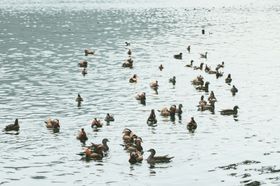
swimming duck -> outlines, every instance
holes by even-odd
[[[78,108],[80,106],[82,101],[83,101],[83,99],[80,95],[79,93],[76,99],[76,102],[78,102]]]
[[[169,157],[168,155],[160,156],[155,156],[156,152],[154,149],[150,149],[147,151],[151,153],[147,159],[147,161],[148,163],[153,165],[157,163],[167,163],[171,161],[171,159],[175,158],[173,157]]]
[[[147,124],[156,124],[157,122],[156,116],[154,110],[155,109],[152,109],[150,114],[147,120]]]
[[[150,83],[150,87],[154,90],[157,90],[159,86],[158,81],[153,81]]]
[[[208,92],[209,90],[209,85],[210,83],[209,82],[205,82],[205,83],[204,87],[203,85],[196,87],[197,90]]]
[[[94,128],[94,127],[98,128],[102,127],[102,124],[100,120],[97,120],[97,118],[93,118],[95,119],[92,121],[91,127]]]
[[[88,73],[87,72],[86,68],[83,68],[82,73],[83,77],[84,76]]]
[[[195,131],[197,127],[197,123],[195,121],[193,117],[191,117],[191,121],[187,124],[187,128],[190,132],[194,132]]]
[[[229,84],[232,82],[231,74],[228,74],[227,78],[225,80],[226,83]]]
[[[220,71],[216,70],[216,76],[217,80],[218,78],[223,76],[223,72],[218,72]]]
[[[7,131],[19,131],[20,125],[19,127],[18,119],[15,119],[15,120],[14,124],[10,124],[5,127],[4,130]]]
[[[159,111],[161,116],[167,117],[170,116],[170,112],[168,108],[166,107],[162,108],[164,109],[158,110]]]
[[[145,104],[146,99],[145,92],[141,92],[143,93],[139,93],[135,96],[136,100],[140,100],[141,105],[142,104]]]
[[[203,68],[204,63],[200,63],[200,66],[199,67],[195,66],[192,68],[195,70],[202,70]]]
[[[113,115],[112,115],[108,113],[107,114],[104,120],[107,122],[111,122],[115,120],[114,119]]]
[[[85,56],[92,55],[94,55],[95,52],[89,49],[85,49],[84,52],[85,52]]]
[[[123,137],[122,137],[124,142],[126,143],[130,143],[134,141],[133,140],[134,135],[132,131],[130,129],[126,128],[125,128],[122,133],[123,133]]]
[[[133,67],[133,60],[130,58],[126,60],[122,65],[122,67],[134,68]]]
[[[232,88],[231,87],[231,92],[234,97],[235,95],[238,91],[238,90],[235,86],[234,84]]]
[[[204,83],[203,79],[205,79],[201,76],[202,75],[198,76],[193,80],[190,82],[194,85],[203,85]]]
[[[162,71],[164,68],[162,64],[159,66],[159,70]]]
[[[133,78],[132,76],[129,80],[130,83],[136,83],[137,81],[137,75],[135,74],[134,73]]]
[[[202,94],[200,101],[199,100],[199,105],[197,106],[201,107],[203,107],[208,103],[204,100],[204,96]]]
[[[204,111],[208,110],[213,113],[214,113],[215,107],[215,102],[209,102],[209,104],[203,105],[200,106],[198,110],[199,111]]]
[[[130,46],[130,43],[129,42],[125,42],[126,46]]]
[[[176,77],[174,75],[172,79],[171,77],[169,80],[170,84],[171,82],[174,86],[176,83]]]
[[[220,68],[224,68],[224,62],[223,60],[222,64],[218,64],[216,68],[216,70],[219,70]]]
[[[82,142],[83,143],[85,143],[88,139],[88,138],[85,131],[84,132],[84,128],[81,128],[81,130],[77,136],[76,138]]]
[[[129,163],[132,164],[141,163],[143,160],[143,155],[138,151],[133,151],[135,152],[130,152],[130,154]]]
[[[179,104],[178,107],[175,112],[180,116],[183,112],[182,109],[183,105],[181,104]]]
[[[205,71],[205,72],[210,74],[211,68],[212,67],[209,67],[206,63],[204,71]]]
[[[134,136],[133,138],[133,142],[131,143],[127,143],[125,146],[125,150],[129,151],[127,152],[132,152],[139,151],[141,153],[143,152],[143,148],[141,144],[143,141],[141,140],[143,139],[137,136]]]
[[[204,53],[206,54],[200,54],[200,58],[208,59],[207,58],[207,52]]]
[[[176,59],[182,59],[182,53],[178,53],[180,54],[175,54],[174,57]]]
[[[127,53],[130,57],[132,53],[131,49],[130,48]]]
[[[193,67],[193,62],[195,61],[192,60],[191,59],[190,64],[185,65],[185,67]]]
[[[86,148],[84,154],[85,152],[85,158],[88,160],[102,160],[104,155],[103,156],[102,148],[96,148],[94,151],[90,148]]]
[[[190,53],[191,48],[190,44],[187,48],[188,53]]]
[[[234,106],[233,109],[225,109],[221,111],[220,110],[221,115],[237,115],[239,107],[238,106]]]
[[[216,102],[217,100],[215,96],[213,91],[211,91],[209,96],[208,99],[209,102]]]
[[[46,126],[48,128],[59,128],[60,126],[59,121],[60,120],[56,119],[53,120],[49,118],[46,122],[45,120]]]
[[[86,60],[83,60],[79,62],[79,66],[81,67],[85,67],[83,68],[87,67],[88,63]]]
[[[107,143],[108,142],[110,141],[106,138],[105,137],[102,141],[102,144],[97,144],[91,143],[91,148],[95,149],[100,148],[101,148],[102,151],[105,152],[109,151],[109,147]]]

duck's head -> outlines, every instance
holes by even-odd
[[[155,154],[157,152],[153,149],[149,149],[148,152],[152,153],[150,154]]]
[[[208,86],[210,83],[207,81],[205,84],[205,86]]]
[[[125,128],[122,133],[129,134],[133,131],[129,130],[131,129]]]
[[[20,125],[18,123],[18,119],[15,119],[14,125]]]
[[[233,110],[236,110],[240,108],[238,106],[234,106]]]
[[[106,138],[105,137],[102,141],[102,144],[105,144],[110,141]]]
[[[202,94],[201,99],[202,100],[204,100],[204,96]]]
[[[182,108],[183,106],[184,105],[180,104],[179,103],[178,108]]]

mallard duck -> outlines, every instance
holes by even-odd
[[[169,80],[170,84],[171,82],[174,86],[176,83],[176,77],[174,75],[172,79],[171,77]]]
[[[97,128],[101,128],[102,126],[102,124],[100,120],[97,120],[97,118],[93,118],[95,119],[92,121],[91,127],[94,128],[94,127]]]
[[[159,66],[159,70],[162,71],[164,68],[162,64]]]
[[[190,53],[191,48],[190,44],[187,48],[188,53]]]
[[[127,53],[129,56],[133,53],[132,52],[130,48]]]
[[[204,63],[200,63],[200,66],[199,67],[195,66],[192,68],[195,70],[202,70],[203,68]]]
[[[206,54],[200,54],[200,58],[208,59],[207,58],[207,52],[204,53]]]
[[[238,90],[235,86],[234,84],[232,88],[231,87],[231,92],[234,97],[235,95],[238,91]]]
[[[221,115],[237,115],[239,107],[238,106],[234,106],[233,109],[225,109],[220,111]]]
[[[132,151],[134,152],[130,152],[130,154],[129,163],[132,164],[141,163],[143,161],[143,157],[141,153],[138,151]]]
[[[225,80],[226,83],[229,84],[232,82],[231,74],[228,74],[227,78]]]
[[[190,62],[191,63],[184,66],[187,67],[191,67],[189,68],[193,67],[193,62],[195,61],[191,60]]]
[[[196,87],[196,89],[202,91],[209,92],[209,85],[210,83],[209,82],[205,82],[205,83],[204,87],[203,85]]]
[[[115,120],[113,116],[114,115],[112,115],[108,113],[107,114],[104,120],[104,121],[109,122],[111,122]]]
[[[106,138],[105,137],[102,141],[102,144],[97,144],[91,143],[91,147],[95,149],[100,148],[101,148],[103,152],[105,152],[109,151],[109,147],[107,143],[108,142],[110,141]]]
[[[85,52],[85,56],[92,55],[94,55],[95,52],[89,49],[85,49],[84,52]]]
[[[133,60],[130,58],[126,60],[122,65],[122,67],[134,68],[133,67]]]
[[[79,66],[82,67],[86,68],[88,64],[89,63],[85,60],[83,60],[79,62]]]
[[[151,153],[147,159],[147,161],[148,163],[153,165],[157,163],[167,163],[171,161],[171,159],[175,158],[173,157],[169,157],[168,155],[160,156],[155,156],[156,152],[154,149],[150,149],[147,151]]]
[[[14,124],[10,124],[5,127],[4,130],[7,131],[19,131],[20,125],[19,127],[18,119],[15,119],[15,120]]]
[[[197,123],[195,121],[193,117],[191,117],[191,121],[187,124],[187,128],[190,132],[194,132],[195,131],[197,127]]]
[[[84,132],[84,128],[81,128],[81,130],[77,136],[76,138],[82,142],[83,143],[85,143],[88,139],[88,138],[85,131]]]
[[[137,75],[135,74],[134,73],[133,78],[132,76],[129,80],[130,83],[136,83],[137,81]]]
[[[175,54],[174,57],[176,59],[182,59],[182,53],[178,53],[180,54]]]

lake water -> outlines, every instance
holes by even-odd
[[[228,1],[216,0],[210,4],[206,1],[170,1],[157,0],[152,2],[145,0],[98,0],[89,2],[84,0],[55,1],[33,0],[1,0],[0,9],[0,122],[1,130],[17,118],[21,127],[19,135],[10,135],[2,132],[0,136],[0,185],[87,185],[91,184],[114,185],[242,185],[255,181],[268,185],[280,185],[279,166],[280,145],[279,136],[280,126],[279,103],[280,55],[279,51],[280,41],[280,5],[278,1],[249,0],[245,1]],[[168,154],[175,157],[171,163],[157,165],[152,169],[144,160],[142,164],[131,166],[128,162],[128,153],[122,148],[122,130],[127,127],[143,138],[144,151],[154,147],[159,155]],[[83,162],[77,154],[82,151],[82,145],[75,137],[82,126],[87,131],[89,142],[100,143],[104,137],[109,139],[110,153],[101,161]],[[201,95],[209,96],[195,90],[190,81],[200,74],[208,81],[218,100],[215,114],[197,111],[197,105]],[[202,61],[214,68],[218,63],[225,62],[224,75],[231,73],[234,85],[240,90],[234,98],[229,91],[231,87],[224,82],[225,76],[219,79],[202,71],[197,71],[184,67],[192,58],[196,66]],[[155,128],[147,126],[146,121],[151,109],[158,109],[179,103],[183,104],[182,120],[173,122],[157,114],[158,124]],[[114,115],[116,121],[94,132],[89,125],[94,117],[103,119],[108,112]],[[48,117],[61,119],[61,132],[54,134],[46,128],[44,122]],[[127,57],[126,41],[130,42],[134,64],[134,69],[125,69],[120,66]],[[220,115],[218,111],[238,105],[240,109],[237,118]],[[134,98],[135,94],[144,91],[147,95],[147,106],[140,105]],[[84,78],[77,64],[81,59],[89,62],[88,73]],[[194,133],[187,132],[186,125],[192,116],[199,125]],[[157,95],[150,89],[149,83],[153,80],[158,80],[160,86]],[[83,51],[86,47],[97,51],[95,56],[84,56]],[[136,73],[139,77],[138,84],[129,84],[127,79]],[[82,106],[78,109],[75,99],[79,92],[84,99]],[[177,82],[174,87],[167,80],[173,76],[177,76]],[[183,52],[183,60],[174,60],[173,55]],[[208,52],[208,59],[199,59],[199,53]],[[157,68],[161,63],[164,67],[162,72]],[[191,44],[191,51],[189,55],[186,49]],[[200,33],[203,27],[206,32],[205,36]],[[144,158],[148,157],[149,153],[145,151]]]

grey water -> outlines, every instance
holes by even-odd
[[[280,1],[247,0],[243,1],[178,1],[112,0],[108,1],[62,0],[57,1],[31,0],[0,0],[0,150],[0,185],[87,185],[91,184],[114,185],[243,185],[256,181],[263,185],[280,185],[279,167],[280,144],[279,140],[280,120],[279,110],[280,47]],[[171,163],[157,165],[152,169],[145,161],[138,165],[130,165],[128,161],[129,155],[122,147],[122,132],[123,128],[129,128],[142,138],[144,151],[154,147],[159,155],[168,154],[175,157]],[[84,128],[89,138],[88,142],[100,143],[103,138],[109,138],[110,154],[101,161],[83,162],[77,154],[84,149],[76,137],[80,128]],[[200,75],[208,81],[218,100],[215,114],[197,111],[197,105],[202,94],[207,98],[208,94],[196,91],[189,81]],[[182,121],[177,118],[174,123],[156,113],[158,121],[157,126],[151,127],[145,123],[151,109],[160,109],[173,104],[183,104]],[[218,79],[211,75],[185,67],[193,59],[195,65],[204,62],[213,68],[224,60],[224,76]],[[98,131],[93,131],[90,126],[92,119],[96,117],[103,119],[107,113],[112,113],[116,120],[109,125],[105,125]],[[60,132],[54,134],[46,128],[44,122],[49,118],[59,118],[61,125]],[[18,135],[5,134],[2,130],[6,125],[14,122],[15,118],[19,118],[20,130]],[[219,115],[220,110],[232,107],[237,104],[240,108],[237,118]],[[128,47],[132,50],[134,69],[121,68],[122,64],[127,57]],[[199,126],[194,133],[187,132],[186,125],[192,116]],[[138,103],[134,97],[139,92],[147,92],[147,102],[145,106]],[[87,75],[83,76],[77,63],[82,60],[88,60]],[[157,95],[148,85],[153,80],[158,80],[160,86]],[[131,84],[127,81],[134,73],[140,77],[138,84]],[[233,80],[231,86],[224,83],[225,76],[231,72]],[[83,56],[86,47],[96,51],[94,56]],[[75,100],[79,92],[84,100],[79,109]],[[235,97],[231,95],[230,89],[233,84],[240,90]],[[183,52],[183,60],[174,60],[173,55]],[[174,76],[178,79],[175,87],[167,80]],[[199,58],[199,53],[209,52],[207,60]],[[157,68],[161,63],[164,67],[162,72]],[[186,49],[188,45],[192,45],[190,54]],[[145,151],[144,158],[148,157],[149,153]],[[126,41],[131,43],[130,47],[125,45]],[[200,34],[204,27],[206,34]]]

